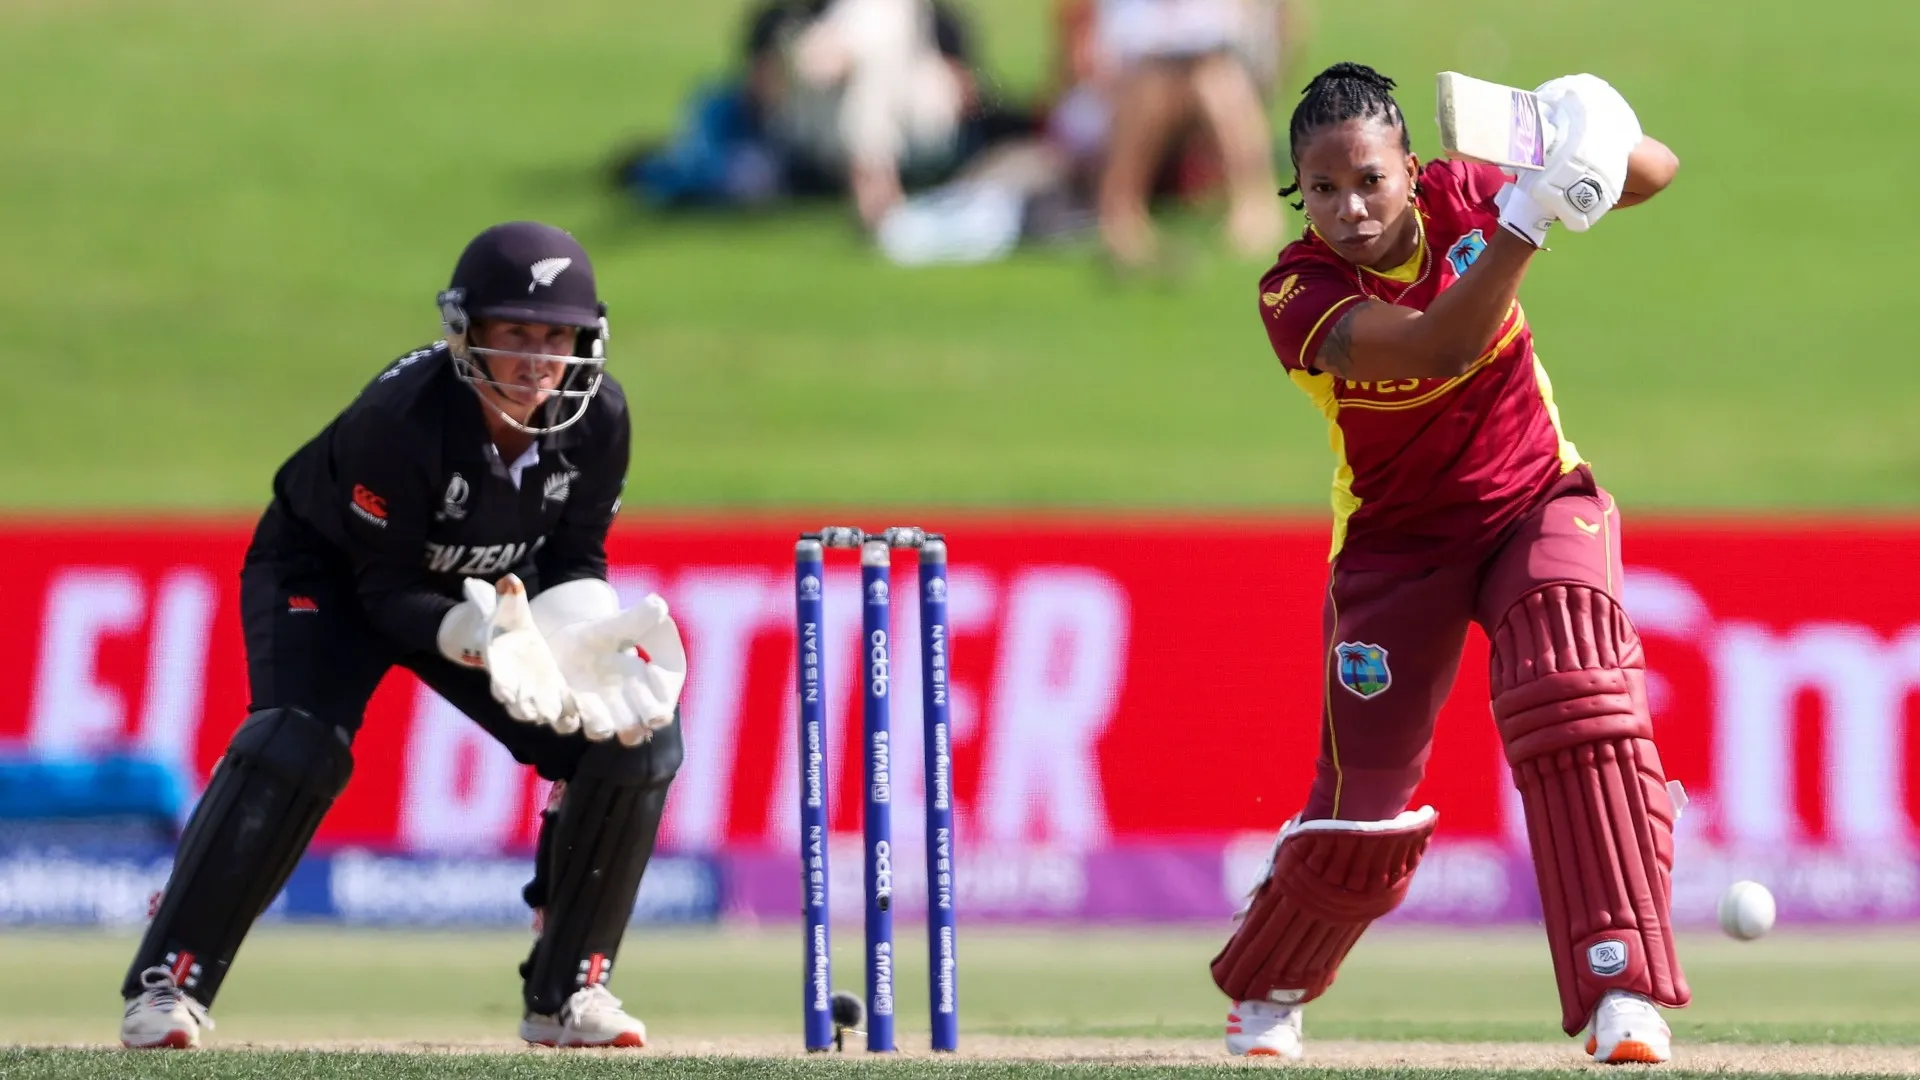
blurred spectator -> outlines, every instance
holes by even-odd
[[[1255,73],[1266,59],[1276,66],[1284,3],[1259,5],[1243,0],[1097,0],[1096,50],[1109,86],[1111,129],[1097,196],[1101,235],[1109,254],[1123,266],[1145,266],[1157,257],[1158,243],[1148,207],[1154,182],[1170,146],[1192,119],[1198,119],[1217,154],[1228,203],[1225,230],[1230,244],[1244,256],[1276,251],[1282,227],[1271,130]]]
[[[1021,238],[1046,238],[1097,225],[1110,256],[1125,268],[1147,265],[1158,255],[1149,208],[1156,197],[1174,196],[1193,201],[1220,186],[1228,193],[1226,232],[1234,248],[1247,255],[1269,255],[1277,248],[1281,226],[1272,137],[1263,102],[1300,48],[1294,0],[1056,0],[1054,56],[1040,135],[1000,145],[971,162],[954,183],[899,207],[883,221],[878,235],[883,250],[897,262],[972,261],[1001,257]]]
[[[791,195],[849,194],[860,219],[871,227],[908,189],[947,179],[970,152],[1019,122],[982,105],[966,26],[952,6],[942,0],[768,0],[749,12],[739,75],[696,92],[676,136],[664,146],[636,154],[621,167],[622,179],[653,206],[762,204]]]
[[[766,103],[777,139],[812,168],[846,179],[861,220],[871,226],[903,196],[902,173],[930,173],[950,168],[960,154],[960,123],[975,93],[958,32],[949,31],[950,54],[939,47],[934,7],[925,0],[831,0],[781,55],[786,62],[786,75],[780,96]]]

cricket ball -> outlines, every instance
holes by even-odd
[[[1765,885],[1749,880],[1741,880],[1731,885],[1722,896],[1718,905],[1718,919],[1724,931],[1737,940],[1754,940],[1766,934],[1774,924],[1776,913],[1775,899]]]

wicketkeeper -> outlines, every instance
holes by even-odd
[[[1286,374],[1328,418],[1338,461],[1334,479],[1335,539],[1323,619],[1325,687],[1317,777],[1301,813],[1280,832],[1271,863],[1211,972],[1231,1001],[1225,1041],[1235,1054],[1301,1055],[1301,1006],[1324,993],[1365,928],[1400,904],[1436,824],[1433,808],[1409,809],[1471,623],[1491,640],[1492,710],[1524,808],[1566,1033],[1587,1033],[1586,1051],[1600,1062],[1666,1061],[1671,1039],[1657,1006],[1680,1007],[1690,1000],[1669,922],[1674,813],[1649,715],[1641,644],[1621,603],[1620,513],[1566,434],[1517,292],[1527,268],[1551,236],[1586,230],[1612,209],[1647,200],[1671,182],[1678,162],[1662,143],[1644,136],[1634,111],[1614,88],[1590,74],[1553,79],[1538,89],[1558,134],[1543,170],[1512,178],[1493,166],[1416,160],[1391,81],[1364,65],[1338,64],[1313,79],[1290,121],[1291,155],[1310,232],[1283,250],[1260,284],[1261,317]]]
[[[676,711],[687,662],[677,627],[657,595],[623,611],[607,578],[605,539],[617,511],[629,459],[630,419],[622,388],[604,369],[607,322],[587,254],[570,234],[543,224],[516,221],[486,230],[467,246],[439,303],[446,339],[398,358],[279,470],[240,575],[251,704],[185,828],[169,881],[126,977],[122,1041],[129,1047],[193,1047],[247,930],[278,893],[353,770],[352,746],[370,696],[389,669],[404,666],[553,784],[526,899],[537,912],[538,938],[521,970],[525,1007],[521,1037],[554,1046],[644,1046],[645,1029],[606,988],[683,751]]]

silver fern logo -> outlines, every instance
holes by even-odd
[[[570,494],[570,484],[575,474],[570,471],[553,474],[546,478],[543,488],[543,500],[549,502],[565,502]]]
[[[438,516],[441,520],[459,521],[465,519],[467,512],[466,504],[470,494],[470,486],[467,480],[456,471],[452,476],[443,496],[443,506]]]
[[[537,286],[552,286],[558,275],[571,266],[571,259],[567,257],[541,259],[531,265],[532,282],[527,289],[530,295]]]

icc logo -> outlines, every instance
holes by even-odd
[[[888,599],[888,584],[884,581],[876,580],[869,586],[869,602],[876,604],[886,603]]]
[[[808,574],[799,581],[799,593],[802,600],[819,600],[821,596],[820,579]]]
[[[944,603],[947,598],[947,588],[945,580],[941,578],[934,578],[927,583],[926,592],[926,600],[930,603]]]

